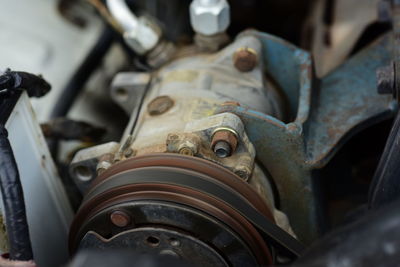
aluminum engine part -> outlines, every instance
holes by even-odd
[[[277,89],[265,77],[262,61],[258,60],[253,69],[246,72],[238,70],[233,59],[236,52],[244,48],[252,50],[257,57],[262,57],[261,44],[257,38],[250,36],[246,36],[237,40],[232,44],[218,53],[211,55],[200,54],[176,60],[155,73],[149,79],[149,74],[133,73],[119,74],[115,79],[112,86],[112,95],[123,108],[128,112],[136,107],[131,116],[131,122],[128,126],[117,153],[112,149],[104,152],[103,148],[96,150],[115,155],[112,161],[101,160],[101,155],[93,155],[94,149],[80,151],[73,161],[71,168],[71,173],[83,192],[93,179],[82,180],[76,172],[81,167],[92,170],[107,168],[111,163],[127,159],[131,157],[150,153],[165,152],[179,153],[203,158],[219,164],[235,173],[244,180],[258,180],[263,178],[255,177],[251,178],[254,168],[255,150],[247,135],[240,118],[230,113],[213,115],[219,107],[225,103],[236,103],[244,107],[251,107],[261,112],[283,119],[284,115],[281,99]],[[228,157],[220,157],[215,154],[212,142],[214,134],[219,131],[229,131],[237,138],[234,152]],[[137,110],[138,104],[144,93],[145,88],[148,88],[141,111]],[[137,120],[135,130],[131,129]],[[89,161],[94,166],[88,167]]]
[[[233,58],[234,52],[243,47],[252,48],[262,58],[261,44],[257,38],[247,36],[237,40],[219,53],[211,55],[195,55],[190,57],[179,59],[166,66],[154,74],[145,99],[134,134],[134,140],[131,147],[136,151],[138,155],[151,152],[167,152],[166,143],[168,134],[177,133],[194,133],[190,125],[201,124],[197,120],[210,120],[210,116],[225,102],[238,102],[243,107],[251,107],[256,110],[282,119],[284,115],[282,105],[282,100],[278,94],[277,88],[272,87],[265,77],[262,61],[258,63],[253,70],[243,74],[235,68]],[[153,111],[158,106],[161,110],[156,115]],[[229,126],[222,123],[218,127]],[[169,108],[165,109],[166,104]]]
[[[134,240],[147,236],[153,231],[158,240],[157,247],[163,248],[165,238],[175,238],[177,234],[165,232],[165,229],[147,229],[131,231],[135,226],[138,214],[132,207],[139,205],[137,197],[128,200],[128,206],[124,206],[110,195],[116,196],[126,189],[133,194],[145,194],[146,190],[157,192],[154,199],[139,209],[158,209],[163,220],[147,217],[151,224],[159,223],[168,225],[166,217],[177,218],[193,211],[183,210],[176,206],[170,207],[174,215],[162,215],[167,208],[162,201],[172,201],[176,204],[186,204],[195,209],[204,209],[207,213],[211,212],[199,202],[204,196],[188,189],[203,190],[198,182],[202,181],[202,169],[197,173],[191,173],[195,165],[204,160],[211,171],[207,173],[212,181],[218,177],[213,171],[222,167],[230,176],[222,183],[228,186],[236,180],[242,185],[233,189],[234,194],[240,194],[246,188],[253,192],[246,195],[246,202],[258,197],[255,206],[262,205],[268,210],[269,222],[262,215],[260,223],[269,225],[259,229],[275,229],[265,234],[272,240],[276,239],[279,249],[289,249],[290,253],[298,253],[301,249],[297,250],[293,232],[286,216],[275,208],[274,197],[267,177],[255,163],[255,148],[248,138],[242,119],[231,113],[216,113],[224,105],[238,105],[242,107],[251,107],[263,113],[283,119],[285,115],[281,97],[277,88],[265,77],[263,61],[256,58],[251,67],[244,70],[239,67],[235,53],[250,50],[255,57],[263,57],[262,46],[257,38],[250,36],[243,36],[221,51],[214,54],[195,54],[175,60],[151,75],[136,73],[127,73],[118,75],[112,84],[112,95],[127,112],[131,112],[131,120],[116,152],[111,146],[104,152],[105,146],[81,151],[73,161],[71,172],[83,192],[90,185],[86,193],[85,202],[81,208],[72,228],[71,235],[71,246],[90,247],[126,243],[115,236],[104,245],[101,236],[108,236],[96,222],[103,221],[110,215],[112,225],[122,228],[121,236],[134,236]],[[237,226],[233,228],[257,256],[257,247],[263,246],[261,241],[257,246],[253,241],[258,239],[257,234],[248,240],[243,234],[252,231],[246,209],[242,209],[242,224],[250,227],[246,230]],[[93,170],[97,168],[100,177],[84,180],[75,172],[83,167]],[[169,199],[168,195],[171,189],[166,184],[174,184],[174,192],[185,191],[184,195],[193,196],[196,203],[180,198]],[[164,248],[170,250],[182,257],[189,257],[197,241],[195,240],[186,246],[184,251],[175,249],[169,246]],[[191,229],[190,225],[200,219],[190,217],[188,226],[170,224],[179,231],[196,232],[196,236],[202,236],[199,229]],[[243,256],[243,262],[229,258],[229,263],[235,266],[254,265],[254,259]],[[147,154],[155,172],[148,173],[150,166],[136,167]],[[123,182],[117,174],[123,169],[130,173]],[[279,238],[287,238],[295,243],[294,247],[285,248],[285,242]],[[141,241],[129,243],[137,249],[148,249],[147,245],[143,247]],[[219,185],[211,183],[207,187],[208,194],[218,189]],[[191,158],[191,164],[173,166],[187,157]],[[90,209],[96,212],[94,221],[87,216]],[[229,202],[222,192],[215,193],[224,202]],[[204,217],[201,224],[210,224],[210,218]],[[223,205],[220,212],[233,213]],[[110,200],[105,203],[97,202],[98,198]],[[183,155],[175,160],[171,153]],[[96,213],[100,206],[107,212]],[[172,168],[185,168],[177,173]],[[146,182],[142,187],[140,180],[145,178]],[[255,261],[259,264],[263,261],[256,257]],[[103,155],[92,153],[101,150]],[[187,239],[192,237],[182,237],[182,243]],[[210,255],[215,253],[206,249]],[[80,228],[82,224],[86,225],[84,229]],[[225,266],[225,262],[216,265]],[[171,182],[169,178],[178,180]],[[229,203],[235,206],[240,204]],[[168,163],[163,165],[165,159]],[[137,183],[133,177],[137,177]]]

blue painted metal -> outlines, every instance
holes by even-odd
[[[268,77],[274,79],[286,95],[292,111],[293,120],[289,123],[285,123],[265,114],[236,106],[223,106],[217,112],[233,112],[241,118],[246,128],[247,133],[257,152],[257,157],[268,170],[276,183],[280,196],[281,208],[289,217],[292,227],[301,240],[306,243],[310,243],[320,234],[319,213],[312,183],[312,171],[325,165],[344,141],[358,130],[393,115],[393,104],[390,97],[378,95],[376,91],[375,72],[377,67],[387,64],[390,59],[390,42],[389,37],[384,37],[352,58],[332,73],[322,79],[321,86],[316,86],[311,58],[308,53],[276,37],[267,34],[254,31],[247,31],[242,34],[249,34],[257,36],[263,42],[263,59]]]

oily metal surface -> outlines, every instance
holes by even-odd
[[[104,193],[100,194],[89,201],[80,209],[75,219],[71,228],[70,239],[71,251],[75,250],[76,245],[85,233],[90,230],[90,221],[105,209],[109,207],[121,207],[122,203],[135,203],[139,201],[151,200],[156,201],[163,201],[180,204],[197,209],[213,216],[235,231],[238,235],[242,237],[249,246],[260,263],[264,264],[272,262],[270,253],[264,241],[256,229],[242,216],[234,209],[222,201],[212,197],[204,193],[192,189],[174,185],[149,183],[147,184],[136,184],[132,183],[127,185],[111,189]]]
[[[110,177],[118,173],[136,168],[156,166],[176,167],[195,171],[208,176],[232,188],[236,192],[240,194],[255,208],[273,222],[274,218],[269,208],[264,201],[252,187],[247,183],[230,171],[223,167],[210,161],[199,158],[170,153],[155,153],[136,157],[119,162],[108,169],[93,181],[91,188],[89,190],[87,195],[89,195],[93,189]]]

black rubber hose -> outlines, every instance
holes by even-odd
[[[113,30],[106,26],[102,33],[92,49],[79,67],[63,90],[61,95],[55,105],[51,114],[51,118],[63,117],[67,114],[75,100],[78,95],[81,91],[93,72],[98,68],[101,62],[113,43],[115,34]]]
[[[23,191],[17,166],[11,146],[8,137],[8,133],[4,126],[0,124],[0,186],[4,208],[6,223],[6,228],[9,241],[9,251],[11,260],[25,261],[32,260],[33,256],[28,226],[27,221]]]

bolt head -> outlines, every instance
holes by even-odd
[[[131,218],[126,212],[117,210],[119,211],[113,211],[110,216],[110,219],[113,224],[118,227],[124,227],[128,226],[131,222]]]
[[[166,112],[174,105],[174,101],[168,96],[159,96],[152,100],[148,105],[148,111],[151,116],[161,115],[162,114]]]
[[[230,7],[227,1],[225,0],[210,1],[207,3],[201,0],[194,0],[190,6],[190,17],[192,26],[194,30],[198,33],[205,35],[214,35],[220,33],[225,32],[228,27],[230,23]]]
[[[224,141],[218,141],[215,145],[213,149],[216,156],[220,158],[225,158],[231,156],[232,152],[232,150],[231,145]]]
[[[124,151],[124,155],[126,158],[130,158],[130,157],[134,156],[135,152],[132,148],[128,148],[128,149]]]
[[[256,51],[250,48],[239,48],[235,53],[233,57],[233,61],[235,68],[242,72],[247,72],[251,71],[257,66],[258,60]]]
[[[391,65],[379,68],[378,67],[377,73],[376,71],[377,79],[377,85],[378,93],[381,94],[391,94],[394,92],[395,82],[394,65]]]

